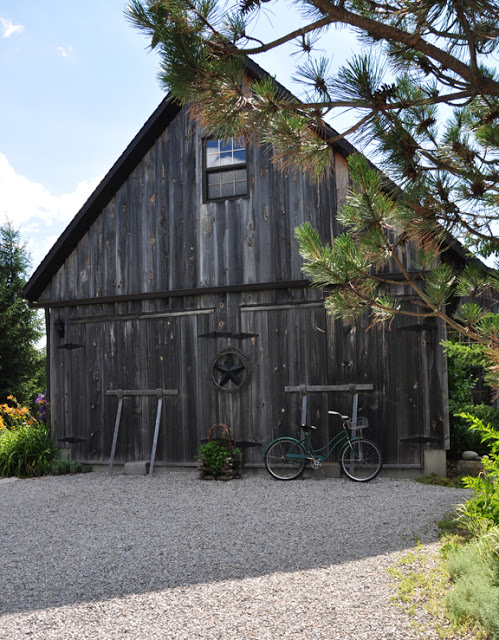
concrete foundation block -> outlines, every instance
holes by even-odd
[[[326,477],[333,478],[339,478],[341,475],[341,469],[339,463],[324,463],[322,468]]]
[[[446,451],[442,449],[428,449],[424,451],[424,475],[429,475],[434,474],[442,477],[446,477],[447,472]]]
[[[150,461],[135,461],[131,462],[125,463],[124,468],[124,473],[127,475],[146,475],[149,471],[150,465]]]

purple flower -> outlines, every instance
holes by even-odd
[[[40,422],[46,423],[46,417],[47,419],[46,410],[46,404],[47,406],[46,397],[46,392],[44,392],[39,394],[35,401],[36,404],[38,404],[38,418]]]

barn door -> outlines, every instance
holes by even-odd
[[[292,434],[298,435],[301,416],[301,396],[295,393],[286,393],[285,387],[306,384],[311,385],[328,384],[328,369],[325,324],[325,313],[322,303],[301,304],[270,307],[241,307],[241,326],[243,332],[257,335],[248,345],[252,367],[247,404],[243,409],[249,419],[248,439],[254,439],[266,445],[275,437]],[[318,437],[327,435],[327,394],[312,394],[309,398],[309,421],[318,426]],[[262,451],[249,451],[249,460],[261,461]]]

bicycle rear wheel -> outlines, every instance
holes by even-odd
[[[379,473],[382,467],[382,455],[380,450],[374,442],[363,438],[356,438],[346,445],[341,454],[341,465],[345,473],[350,479],[360,482],[365,482],[374,479]]]
[[[306,464],[306,452],[302,445],[292,438],[283,437],[273,441],[267,448],[264,455],[264,460],[266,469],[275,479],[282,480],[291,480],[300,476],[304,471]]]

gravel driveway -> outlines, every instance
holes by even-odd
[[[194,471],[168,471],[151,477],[100,473],[24,480],[0,481],[0,640],[130,639],[134,640],[201,639],[220,640],[302,638],[309,640],[369,640],[418,638],[399,609],[389,601],[392,593],[386,570],[417,536],[433,553],[436,536],[435,522],[467,496],[457,489],[421,485],[412,481],[379,478],[365,485],[342,479],[325,479],[321,473],[289,483],[277,482],[267,475],[250,475],[233,482],[201,482]]]

